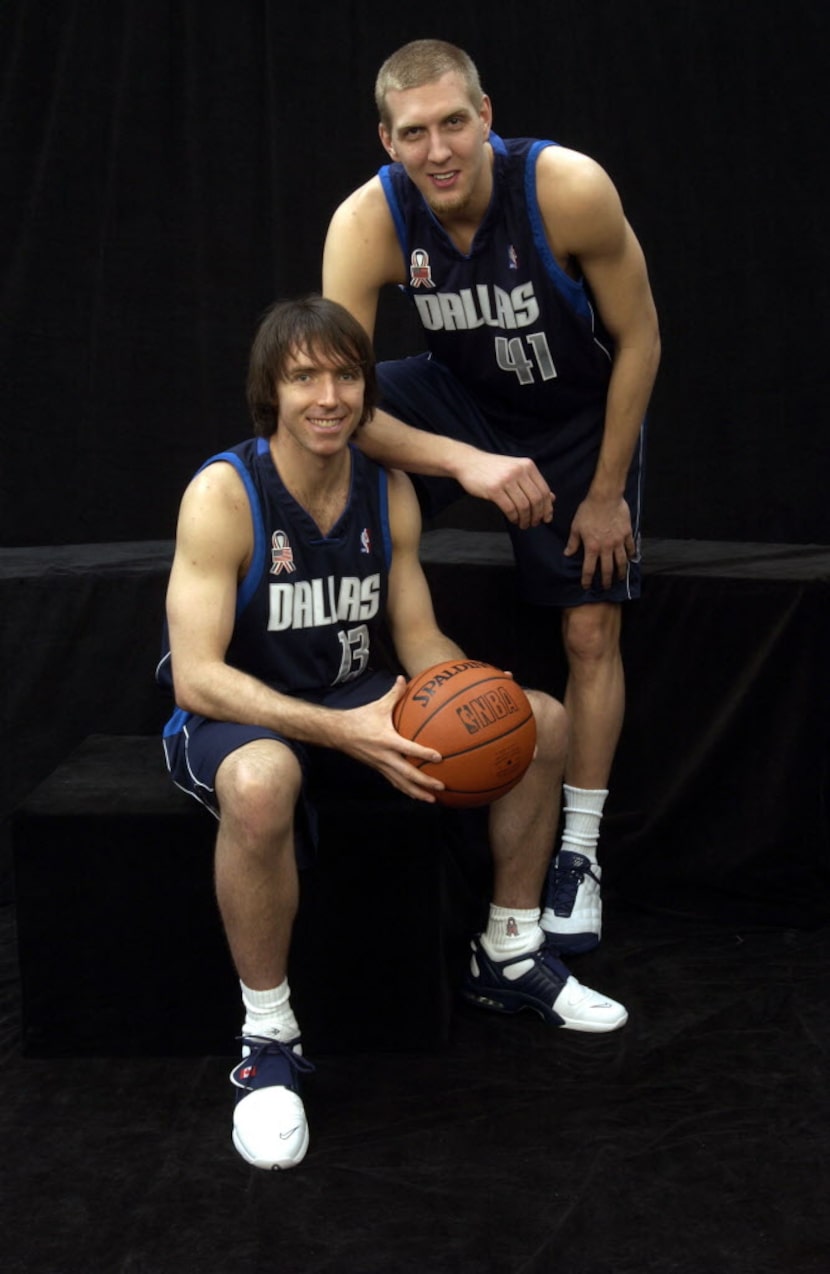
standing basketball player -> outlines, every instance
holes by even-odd
[[[324,255],[323,288],[373,332],[380,287],[399,284],[414,301],[431,354],[378,366],[381,409],[359,439],[367,455],[414,474],[423,509],[431,517],[463,491],[494,501],[508,521],[522,591],[530,602],[561,608],[563,638],[569,670],[565,700],[570,726],[562,849],[550,868],[542,924],[561,953],[591,950],[601,939],[601,906],[597,849],[600,822],[624,711],[624,676],[620,652],[621,602],[639,596],[639,533],[645,413],[659,362],[658,325],[643,255],[608,175],[589,158],[548,141],[503,140],[491,130],[492,109],[469,55],[443,41],[419,40],[402,47],[384,63],[375,82],[381,141],[393,162],[346,199],[331,220]]]
[[[438,629],[418,554],[421,514],[407,476],[382,469],[350,444],[375,404],[375,375],[370,340],[358,322],[336,303],[318,298],[275,304],[261,322],[251,352],[247,390],[257,436],[211,458],[190,483],[183,497],[167,600],[169,646],[158,675],[174,688],[177,707],[163,734],[172,778],[219,816],[215,870],[219,907],[243,994],[243,1059],[230,1075],[237,1090],[233,1142],[246,1161],[263,1168],[290,1168],[305,1156],[309,1136],[297,1077],[308,1068],[289,997],[286,968],[298,897],[297,859],[311,850],[306,777],[321,748],[338,750],[375,770],[406,795],[431,803],[442,785],[411,763],[440,757],[395,732],[391,713],[406,684],[376,662],[376,636],[385,614],[399,660],[410,676],[439,661],[464,658],[460,648]],[[538,733],[537,755],[520,783],[489,809],[495,890],[486,931],[476,939],[465,995],[507,1013],[529,1006],[553,1024],[590,1032],[614,1030],[627,1020],[622,1006],[580,985],[543,942],[538,899],[555,838],[566,735],[565,709],[548,695],[530,692]]]

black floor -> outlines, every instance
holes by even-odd
[[[531,1014],[509,1019],[458,1007],[450,1045],[442,1054],[320,1057],[306,1093],[312,1145],[301,1168],[273,1175],[248,1168],[230,1147],[229,1058],[43,1061],[20,1056],[12,915],[6,907],[2,952],[2,1187],[0,1257],[5,1274],[216,1274],[253,1270],[319,1274],[823,1274],[830,1272],[830,1103],[827,1092],[830,1039],[830,931],[737,932],[619,909],[612,910],[602,951],[572,963],[579,977],[627,1002],[632,1019],[623,1031],[604,1038],[552,1030]]]

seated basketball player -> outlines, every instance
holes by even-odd
[[[172,778],[218,816],[215,868],[218,903],[242,992],[242,1060],[230,1074],[237,1096],[233,1124],[233,1143],[247,1162],[263,1168],[290,1168],[302,1160],[309,1141],[298,1076],[312,1068],[302,1053],[300,1028],[291,1006],[285,970],[298,900],[297,856],[309,853],[306,777],[320,749],[334,749],[369,766],[408,797],[432,803],[442,784],[412,764],[441,757],[397,734],[391,713],[406,684],[378,662],[376,636],[384,614],[401,665],[410,676],[439,661],[460,659],[464,652],[438,628],[418,553],[421,514],[408,476],[380,468],[350,443],[376,401],[371,343],[358,322],[336,303],[315,297],[274,305],[261,321],[251,352],[247,390],[256,436],[209,459],[183,493],[167,602],[169,649],[159,669],[160,680],[172,679],[177,707],[165,729],[164,745]],[[487,928],[475,941],[465,995],[506,1013],[530,1006],[552,1025],[592,1032],[614,1031],[627,1020],[622,1006],[580,985],[544,943],[538,904],[555,837],[566,736],[565,709],[548,695],[530,691],[538,733],[537,755],[519,785],[489,808],[494,887]]]

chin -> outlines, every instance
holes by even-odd
[[[451,192],[443,196],[430,189],[426,199],[431,210],[438,216],[463,212],[469,202],[469,194]]]

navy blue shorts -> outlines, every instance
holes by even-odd
[[[215,789],[216,774],[223,760],[234,751],[255,740],[270,739],[283,743],[297,756],[303,775],[303,785],[295,816],[295,843],[298,866],[305,867],[312,863],[317,842],[317,821],[313,792],[323,785],[329,790],[334,782],[352,792],[357,782],[369,789],[376,783],[387,783],[379,775],[342,754],[289,739],[263,727],[218,721],[177,709],[164,727],[162,740],[168,769],[175,784],[200,801],[219,820],[220,811]],[[333,690],[303,697],[332,708],[345,709],[362,706],[383,696],[393,684],[394,674],[382,671],[368,674]]]
[[[602,422],[593,415],[574,419],[555,431],[544,422],[522,422],[522,436],[512,436],[488,419],[455,376],[439,361],[424,354],[378,364],[379,406],[398,419],[429,432],[454,438],[492,453],[532,458],[556,495],[553,522],[523,531],[504,521],[511,538],[521,593],[529,603],[565,607],[595,602],[620,602],[640,597],[640,533],[645,425],[628,475],[625,496],[629,506],[637,552],[623,577],[604,590],[599,579],[586,591],[581,584],[582,553],[564,557],[572,519],[589,486],[594,473],[602,435]],[[432,518],[463,494],[463,489],[452,479],[411,474],[425,518]]]

